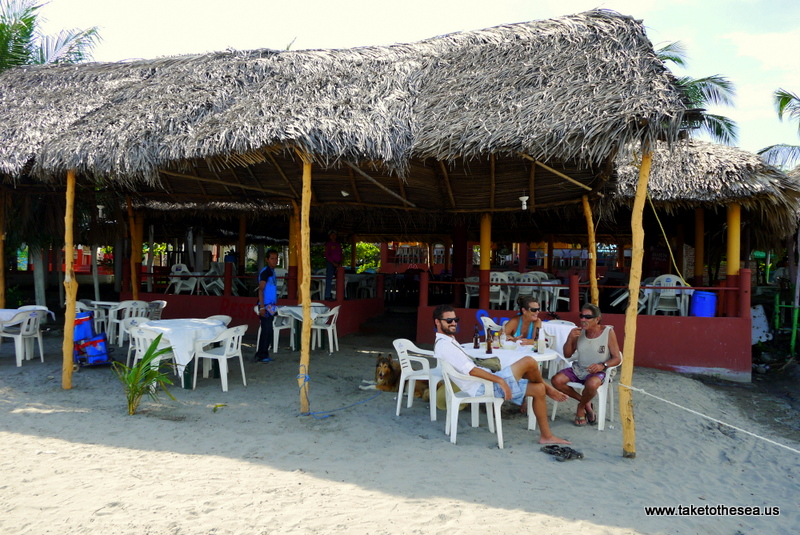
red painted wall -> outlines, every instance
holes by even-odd
[[[185,318],[202,318],[217,314],[224,314],[233,317],[231,325],[247,324],[251,333],[258,330],[259,324],[258,316],[253,312],[253,307],[256,303],[256,297],[185,295],[140,292],[139,300],[150,301],[162,299],[168,303],[162,314],[162,319]],[[337,326],[339,337],[359,331],[362,323],[368,319],[380,315],[383,311],[383,299],[377,298],[352,300],[341,302],[324,302],[330,307],[341,305]],[[297,300],[280,299],[278,305],[297,305]],[[130,292],[120,293],[120,300],[132,299]]]
[[[636,347],[634,356],[636,365],[679,372],[718,376],[727,379],[742,382],[749,382],[751,378],[751,318],[727,317],[696,317],[640,315],[637,320]],[[457,338],[460,342],[470,342],[476,325],[484,336],[479,318],[487,314],[498,323],[513,316],[514,311],[500,310],[455,309],[460,320]],[[432,316],[434,306],[419,308],[417,323],[417,343],[433,345],[435,331]],[[603,323],[613,325],[623,352],[625,354],[624,314],[603,314]],[[561,319],[577,322],[577,314],[559,312]]]

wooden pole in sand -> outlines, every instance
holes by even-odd
[[[78,285],[74,271],[74,239],[73,234],[76,175],[74,170],[68,170],[67,175],[66,204],[65,217],[65,275],[64,282],[66,302],[64,332],[62,350],[63,355],[62,370],[62,389],[72,389],[72,384],[74,337],[73,329],[76,313],[76,300]]]
[[[632,257],[629,281],[629,299],[625,322],[625,349],[621,373],[619,390],[620,408],[620,417],[623,430],[623,458],[635,458],[635,426],[631,391],[621,385],[632,386],[632,376],[634,364],[634,353],[638,312],[638,299],[640,288],[644,250],[643,210],[645,205],[652,158],[652,151],[649,144],[644,144],[642,160],[640,167],[639,177],[632,212],[631,226],[632,230]]]
[[[588,276],[590,284],[590,295],[591,303],[599,306],[599,292],[596,274],[596,262],[597,254],[594,227],[591,208],[588,197],[585,194],[582,198],[583,209],[587,225],[588,247]]]
[[[137,271],[136,255],[138,238],[137,237],[137,229],[136,218],[133,210],[130,195],[127,198],[127,212],[129,220],[130,263],[130,275],[132,298],[138,301],[139,285],[139,275]],[[141,255],[141,245],[138,246],[139,258]]]
[[[5,226],[7,193],[4,188],[0,194],[0,308],[5,308],[6,300],[6,295],[5,291],[6,283],[6,272],[4,259],[5,257],[5,238],[6,230]]]
[[[301,337],[301,356],[298,377],[298,384],[300,391],[300,408],[301,414],[309,413],[308,386],[308,381],[310,354],[311,328],[310,299],[310,235],[309,216],[311,201],[312,164],[310,156],[298,150],[299,155],[303,162],[303,172],[300,223],[300,248],[302,252],[300,267],[301,276],[300,285],[300,296],[303,312],[303,317]]]

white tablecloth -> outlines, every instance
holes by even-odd
[[[549,361],[556,359],[558,354],[551,349],[545,349],[542,353],[532,352],[533,346],[529,345],[521,346],[517,349],[493,349],[492,354],[487,354],[484,346],[478,349],[473,348],[473,343],[461,344],[465,352],[473,358],[485,358],[498,357],[503,368],[510,366],[525,356],[533,357],[538,363]]]
[[[194,358],[194,344],[196,340],[208,340],[214,338],[226,329],[225,324],[219,320],[195,319],[169,319],[165,320],[156,320],[144,322],[139,326],[148,328],[163,334],[162,340],[167,340],[172,349],[178,369],[178,375],[182,374],[184,367]],[[167,344],[161,343],[165,348]]]
[[[279,310],[292,316],[296,320],[302,322],[303,320],[303,306],[280,306]],[[311,304],[311,318],[313,322],[317,315],[326,313],[330,310],[329,307],[322,305],[317,305]]]

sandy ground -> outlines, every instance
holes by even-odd
[[[195,391],[174,388],[175,402],[163,396],[158,404],[145,399],[138,415],[127,416],[121,385],[108,366],[85,368],[73,375],[74,389],[60,389],[60,332],[47,335],[45,364],[31,360],[15,368],[12,343],[0,346],[0,438],[5,454],[0,461],[0,534],[85,534],[438,533],[699,533],[795,533],[800,525],[800,455],[699,417],[642,394],[634,394],[637,458],[623,459],[620,423],[608,423],[605,431],[573,425],[574,403],[562,403],[552,429],[584,453],[586,459],[560,463],[538,449],[536,432],[526,431],[526,418],[508,406],[503,422],[506,449],[500,450],[484,424],[475,430],[462,413],[456,446],[444,435],[444,411],[431,423],[427,404],[418,400],[396,418],[394,394],[360,391],[357,385],[372,377],[376,353],[390,351],[392,338],[400,332],[400,318],[385,317],[361,333],[342,338],[340,353],[312,352],[310,374],[311,410],[335,413],[299,416],[298,353],[282,350],[270,364],[246,363],[247,387],[242,386],[238,370],[231,372],[229,393],[221,392],[219,380],[202,380]],[[633,386],[798,449],[798,444],[740,409],[728,394],[696,380],[672,373],[636,368]],[[644,506],[779,506],[780,516],[646,516]]]

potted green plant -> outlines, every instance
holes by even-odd
[[[172,367],[171,363],[161,362],[160,356],[171,351],[172,347],[158,349],[158,345],[163,335],[159,334],[148,347],[142,359],[129,367],[119,362],[113,362],[113,368],[124,387],[128,408],[128,415],[135,414],[142,398],[146,394],[154,401],[158,401],[159,388],[163,390],[171,399],[175,399],[167,389],[165,385],[173,385],[172,381],[162,369]]]

